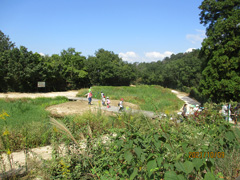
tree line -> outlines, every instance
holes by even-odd
[[[93,85],[101,85],[128,86],[134,80],[135,76],[132,68],[133,66],[119,58],[117,54],[100,48],[95,54],[95,56],[90,56],[87,58],[81,55],[81,52],[77,52],[74,48],[70,48],[61,51],[60,55],[56,54],[49,56],[42,56],[39,54],[28,51],[26,47],[22,46],[19,48],[15,47],[13,43],[9,39],[9,37],[5,35],[0,30],[1,37],[0,44],[0,79],[1,83],[0,90],[2,92],[12,91],[23,92],[31,92],[38,91],[37,82],[45,82],[46,86],[45,91],[59,91],[89,87]]]
[[[76,52],[74,48],[69,48],[61,52],[60,55],[54,54],[51,56],[41,56],[40,54],[29,51],[23,45],[18,48],[10,41],[9,37],[5,35],[0,30],[1,36],[0,66],[2,67],[0,76],[1,84],[0,91],[4,92],[9,91],[32,92],[37,90],[37,82],[42,81],[46,82],[46,91],[56,91],[83,88],[84,87],[89,87],[93,85],[123,86],[127,86],[131,84],[153,84],[176,89],[187,90],[189,87],[198,86],[201,76],[201,59],[198,58],[199,50],[195,50],[190,53],[180,53],[160,61],[148,63],[133,63],[133,64],[123,61],[118,55],[111,51],[100,49],[92,56],[86,57],[81,55],[81,52]]]

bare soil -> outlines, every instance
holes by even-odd
[[[30,98],[47,97],[55,97],[60,96],[75,97],[77,95],[78,91],[76,90],[72,91],[58,92],[39,93],[20,93],[12,92],[4,93],[0,93],[0,98]]]
[[[80,101],[73,101],[60,104],[51,106],[46,108],[47,111],[51,111],[49,112],[54,116],[58,116],[73,115],[78,114],[80,115],[87,111],[92,111],[90,112],[95,113],[102,107],[100,99],[99,101],[94,101],[93,100],[92,105],[88,105],[88,102],[83,100],[78,100]],[[133,103],[124,102],[124,106],[127,106],[131,108],[132,109],[139,109],[138,105],[132,104]],[[111,100],[111,106],[115,106],[114,107],[120,102],[116,100]],[[113,113],[108,111],[107,111],[103,112],[107,115],[109,115]]]
[[[46,108],[46,110],[50,111],[51,114],[55,116],[61,116],[78,114],[82,114],[87,111],[91,110],[91,112],[95,112],[102,106],[100,100],[98,101],[94,101],[93,100],[92,105],[88,105],[87,101],[83,100],[78,100],[80,101],[72,101],[56,105],[51,106]],[[20,93],[12,92],[4,93],[0,93],[0,98],[29,98],[48,97],[54,97],[61,96],[72,97],[76,97],[78,91],[76,90],[73,91],[59,92],[38,93]],[[139,109],[138,105],[132,104],[133,103],[124,102],[124,106],[127,106],[132,109]],[[117,100],[111,100],[111,106],[116,106],[120,102]],[[106,111],[106,115],[107,114],[111,113]]]

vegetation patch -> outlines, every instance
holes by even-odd
[[[154,85],[138,85],[134,87],[130,86],[113,87],[115,86],[93,86],[91,89],[93,93],[93,97],[96,98],[101,99],[101,92],[102,92],[111,99],[119,100],[123,97],[124,101],[139,105],[142,110],[144,110],[158,112],[170,113],[180,109],[182,106],[184,102],[178,99],[175,94],[171,93],[171,91],[160,86]],[[88,89],[81,89],[78,94],[77,96],[85,96],[85,95],[88,91]]]
[[[0,132],[2,133],[7,132],[9,138],[8,143],[12,150],[24,149],[26,139],[29,147],[35,147],[45,145],[50,143],[51,131],[51,127],[49,123],[49,113],[44,109],[51,105],[62,103],[68,101],[66,97],[57,97],[55,98],[46,98],[26,99],[28,98],[20,99],[0,99],[0,104],[1,110],[0,108],[2,114],[7,113],[8,117],[4,120],[0,120]],[[4,148],[3,145],[5,144],[0,143],[0,149],[2,152]]]

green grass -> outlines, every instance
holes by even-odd
[[[57,97],[55,98],[41,98],[31,99],[27,98],[19,99],[0,99],[0,112],[4,111],[8,113],[11,117],[8,117],[8,126],[13,127],[18,127],[18,128],[30,123],[37,122],[45,122],[49,120],[48,116],[48,112],[44,109],[48,106],[65,102],[67,101],[67,98],[63,97]],[[3,121],[0,121],[0,130],[4,124]]]
[[[142,110],[146,110],[150,111],[159,112],[170,113],[180,109],[182,106],[184,102],[177,98],[175,94],[171,93],[172,92],[168,89],[164,88],[160,86],[154,85],[148,86],[150,85],[140,85],[135,87],[123,86],[119,87],[109,86],[95,86],[91,88],[93,93],[93,98],[101,99],[101,92],[102,92],[112,100],[119,100],[124,97],[124,101],[132,103],[139,105]],[[84,96],[88,91],[88,89],[81,89],[78,94],[77,96]]]
[[[64,97],[58,97],[54,98],[44,98],[30,99],[26,98],[22,99],[0,99],[0,114],[6,113],[10,116],[5,116],[5,120],[0,118],[0,130],[2,141],[0,141],[0,151],[6,151],[6,142],[9,147],[11,147],[11,151],[25,148],[26,143],[28,147],[35,147],[49,144],[51,139],[51,126],[49,122],[49,113],[44,109],[48,106],[61,103],[68,101],[68,99]],[[7,136],[3,135],[4,133],[8,132]],[[4,144],[3,138],[6,139]]]

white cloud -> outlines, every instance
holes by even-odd
[[[42,56],[45,56],[45,54],[43,53],[38,53]]]
[[[131,62],[135,62],[138,61],[139,63],[139,58],[140,58],[135,52],[129,51],[131,52],[121,53],[123,52],[119,53],[119,57],[121,58],[125,61]]]
[[[145,53],[145,57],[148,59],[157,60],[161,60],[165,58],[166,57],[170,57],[173,53],[174,52],[167,51],[163,53],[163,54],[159,52],[149,52]]]
[[[166,57],[170,57],[173,53],[174,52],[167,51],[163,53],[158,52],[154,51],[152,52],[147,52],[143,54],[145,55],[141,56],[140,56],[136,53],[131,51],[129,52],[123,53],[119,53],[119,57],[123,59],[125,61],[132,62],[130,63],[135,62],[151,62],[155,61],[162,60]]]
[[[197,28],[196,32],[198,33],[194,34],[187,34],[186,37],[191,43],[195,44],[200,42],[201,43],[205,37],[205,31],[203,30],[198,30]]]
[[[189,48],[184,52],[191,52],[195,49],[197,48]]]

